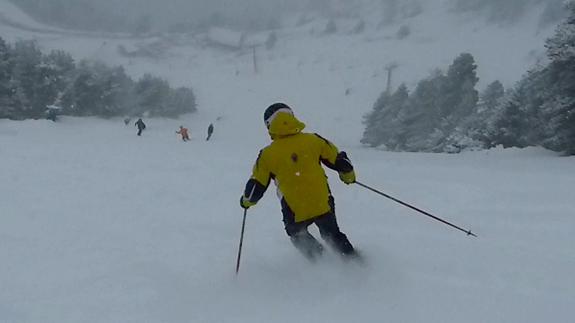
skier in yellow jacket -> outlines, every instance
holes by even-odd
[[[301,132],[306,125],[296,119],[290,107],[282,103],[276,103],[265,109],[264,120],[272,140],[271,144],[261,150],[253,168],[253,173],[246,185],[244,194],[240,201],[241,206],[246,209],[256,204],[263,195],[273,178],[280,197],[285,229],[295,247],[311,260],[317,259],[323,253],[323,246],[306,229],[312,224],[316,224],[323,239],[337,252],[346,257],[356,257],[357,253],[345,234],[340,231],[335,216],[334,201],[329,188],[326,175],[321,164],[338,172],[341,180],[347,184],[355,183],[355,173],[352,165],[345,152],[341,152],[329,141],[316,134]]]

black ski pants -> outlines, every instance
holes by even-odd
[[[344,233],[340,230],[336,220],[335,211],[334,200],[331,195],[328,202],[332,209],[325,214],[319,216],[302,222],[295,222],[295,217],[293,212],[289,207],[283,198],[281,202],[284,226],[287,234],[296,248],[305,255],[308,259],[313,260],[322,254],[323,250],[323,246],[310,234],[307,228],[314,223],[318,228],[321,236],[334,250],[342,255],[346,256],[355,254],[354,248]]]

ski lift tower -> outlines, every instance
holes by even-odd
[[[385,66],[385,70],[387,71],[387,79],[386,90],[386,94],[389,95],[391,94],[391,86],[392,76],[393,70],[394,70],[399,67],[399,64],[395,62],[391,62],[393,63],[390,63]]]

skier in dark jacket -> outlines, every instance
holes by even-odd
[[[206,141],[209,141],[214,130],[214,127],[212,123],[210,123],[210,124],[207,131],[208,133],[208,137],[207,135]]]
[[[135,123],[135,126],[137,126],[138,130],[137,136],[141,136],[142,132],[146,127],[146,126],[140,117]]]
[[[272,104],[265,112],[264,119],[273,143],[261,150],[253,168],[252,176],[248,181],[240,201],[241,206],[246,209],[256,204],[265,192],[271,180],[275,182],[281,202],[285,231],[296,248],[312,261],[321,256],[324,247],[307,231],[310,225],[315,224],[319,229],[322,238],[337,252],[346,258],[359,259],[357,253],[345,234],[340,231],[336,219],[333,199],[322,164],[339,173],[339,178],[346,184],[355,183],[355,173],[352,165],[345,152],[339,150],[329,141],[316,134],[301,132],[306,125],[296,119],[290,107],[282,103]]]

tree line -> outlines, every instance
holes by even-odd
[[[439,70],[419,82],[411,93],[403,84],[394,93],[383,92],[375,103],[372,110],[364,118],[365,129],[361,142],[374,147],[379,146],[394,151],[451,152],[474,149],[487,149],[500,145],[504,147],[516,147],[539,146],[569,155],[575,155],[575,1],[567,5],[569,15],[556,29],[555,34],[546,41],[547,62],[539,64],[527,72],[514,87],[506,90],[499,81],[492,82],[480,94],[476,88],[478,80],[475,61],[471,53],[464,53],[457,56],[445,73]]]
[[[137,116],[141,115],[174,117],[182,114],[196,111],[196,101],[192,89],[187,87],[173,88],[163,79],[147,74],[136,80],[128,76],[122,67],[110,67],[100,62],[85,60],[76,63],[70,54],[61,50],[54,50],[47,54],[43,53],[35,41],[17,41],[13,44],[6,43],[0,36],[0,118],[19,119],[44,118],[48,107],[57,108],[61,114],[76,116],[99,116],[103,117],[124,116]]]

